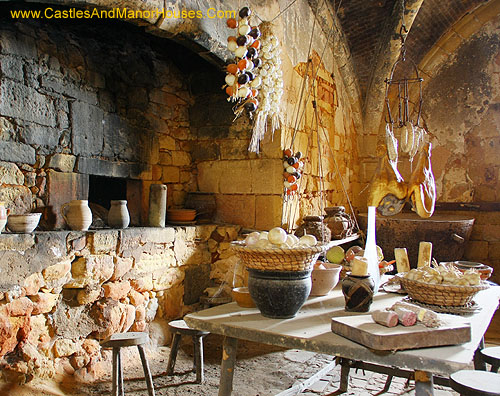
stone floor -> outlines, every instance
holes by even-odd
[[[239,345],[237,366],[235,370],[233,396],[274,396],[294,385],[304,381],[332,362],[332,357],[316,353],[294,350],[288,350],[255,343],[240,341]],[[174,376],[166,376],[165,372],[169,351],[168,346],[148,350],[148,354],[157,396],[216,396],[218,392],[219,374],[219,367],[221,355],[221,336],[210,335],[205,338],[205,384],[194,384],[195,374],[190,371],[192,367],[192,346],[189,338],[184,338],[178,357]],[[91,386],[76,385],[70,378],[57,382],[32,382],[22,387],[0,385],[0,396],[70,396],[107,395],[111,394],[110,378]],[[127,348],[124,354],[124,364],[125,388],[127,396],[148,396],[136,348]],[[351,371],[349,391],[343,395],[356,396],[375,395],[383,389],[387,376],[369,372]],[[339,385],[340,367],[337,366],[319,378],[299,395],[306,396],[322,396],[334,394]],[[389,391],[383,394],[390,396],[415,394],[412,390],[412,383],[405,389],[405,379],[394,379]],[[436,387],[435,396],[445,396],[458,395],[448,388]]]

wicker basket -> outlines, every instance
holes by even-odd
[[[415,300],[423,303],[444,306],[462,306],[470,303],[475,295],[480,291],[489,288],[488,284],[483,281],[480,285],[474,286],[464,286],[440,284],[431,284],[419,281],[407,279],[400,275],[400,281],[403,288],[407,291],[409,296]]]
[[[312,247],[301,247],[281,249],[282,248],[270,248],[266,249],[249,247],[245,246],[243,241],[231,242],[231,247],[238,255],[245,266],[252,269],[272,271],[305,271],[311,269],[320,254],[329,248],[329,244],[319,245]]]

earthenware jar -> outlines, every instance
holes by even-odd
[[[5,226],[7,222],[7,216],[8,212],[5,206],[4,202],[0,202],[0,233],[4,231]]]
[[[111,206],[108,215],[108,225],[113,228],[127,228],[130,222],[130,216],[127,207],[127,200],[111,200]]]
[[[359,276],[352,275],[349,271],[346,276],[342,281],[342,290],[345,300],[345,310],[351,312],[368,312],[373,299],[375,285],[373,280],[369,275]]]
[[[90,226],[92,222],[92,213],[88,205],[88,200],[74,200],[70,202],[65,204],[61,208],[61,213],[66,222],[71,230],[82,231],[86,231]]]
[[[354,227],[353,222],[350,216],[345,212],[345,208],[342,206],[334,206],[332,207],[326,207],[324,211],[328,214],[325,219],[325,223],[331,231],[331,235],[332,239],[341,239],[351,235]]]
[[[152,184],[150,187],[149,205],[148,222],[149,227],[165,227],[166,214],[167,208],[167,186],[163,184]]]
[[[299,238],[304,235],[304,232],[310,235],[314,235],[320,243],[324,241],[326,243],[331,240],[331,232],[328,226],[323,221],[323,216],[305,216],[303,219],[303,223],[297,229],[294,234]]]
[[[311,289],[311,271],[264,271],[248,268],[249,273],[248,284],[248,288],[252,299],[263,316],[271,318],[290,318],[294,317],[307,299]]]

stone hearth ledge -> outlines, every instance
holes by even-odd
[[[237,239],[241,227],[233,225],[197,225],[185,227],[106,229],[77,232],[73,231],[43,231],[30,234],[0,234],[0,362],[4,378],[21,384],[35,378],[50,378],[60,375],[73,375],[77,381],[90,382],[103,378],[109,354],[100,349],[99,341],[117,332],[136,331],[148,331],[154,345],[165,345],[171,339],[167,329],[167,322],[199,308],[199,298],[207,287],[221,285],[228,289],[233,281],[233,271],[238,261],[229,248],[230,241]]]

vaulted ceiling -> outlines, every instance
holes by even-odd
[[[369,83],[376,66],[377,58],[385,43],[383,34],[385,27],[393,24],[394,17],[400,19],[402,4],[402,0],[330,0],[332,7],[337,10],[337,15],[348,42],[352,57],[354,69],[357,76],[362,98],[365,98]],[[442,35],[456,22],[466,14],[487,1],[483,0],[424,0],[421,5],[411,27],[406,42],[407,56],[418,65],[420,61]],[[406,0],[407,5],[417,1],[411,0]]]

